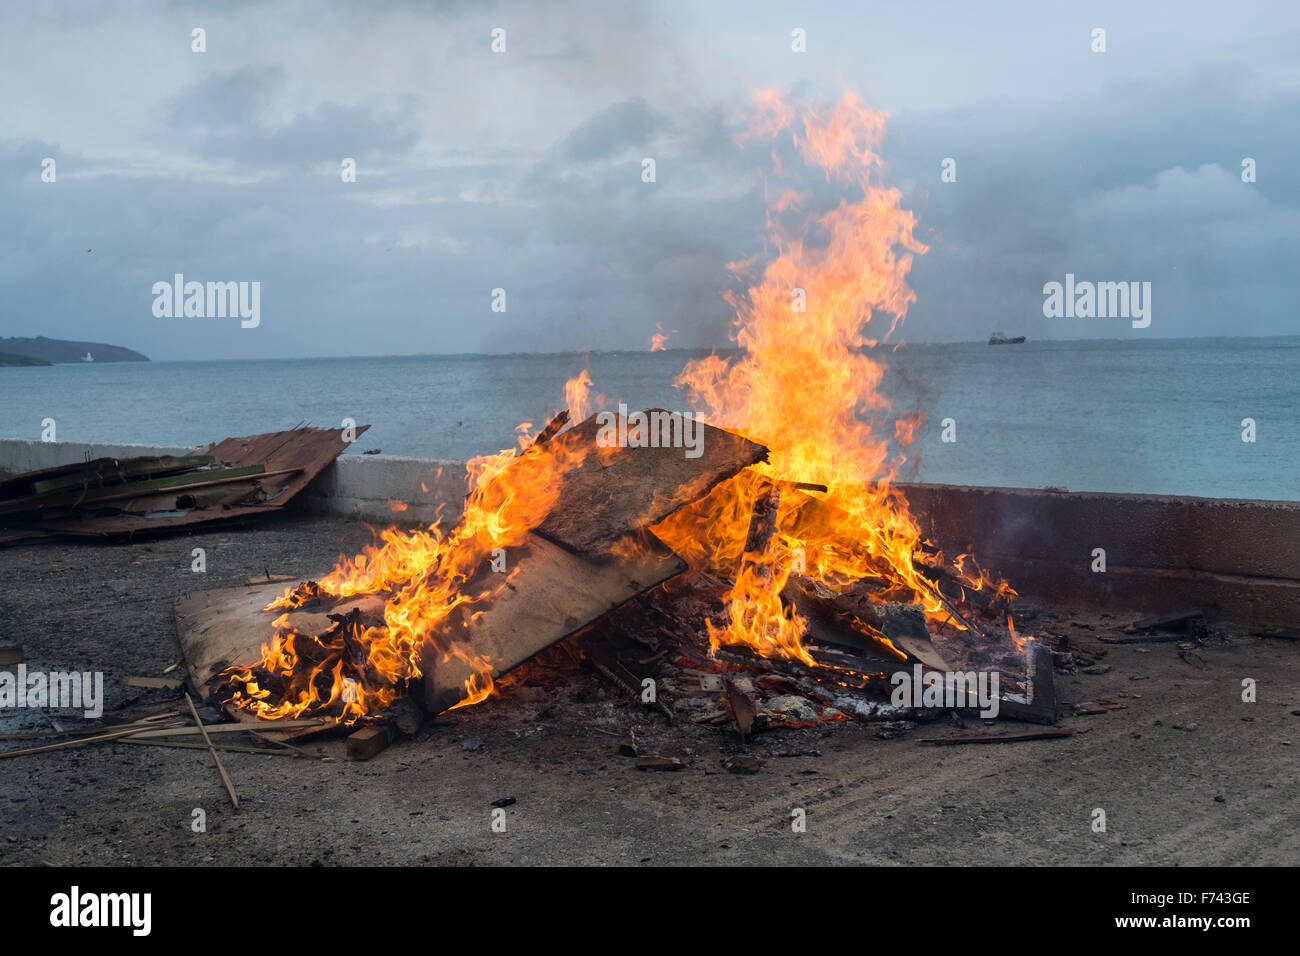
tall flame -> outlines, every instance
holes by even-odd
[[[877,182],[886,114],[869,109],[848,91],[834,107],[803,104],[772,90],[757,94],[755,118],[736,140],[743,146],[788,136],[802,162],[850,194],[826,211],[814,212],[812,194],[789,187],[769,190],[767,229],[775,254],[744,294],[727,296],[737,313],[734,336],[740,350],[733,357],[712,356],[688,363],[678,380],[708,421],[747,433],[771,448],[770,461],[715,489],[702,506],[677,513],[654,530],[664,541],[695,562],[736,567],[726,627],[710,629],[711,644],[746,644],[761,652],[812,660],[801,643],[806,625],[780,595],[795,569],[837,588],[867,577],[893,598],[920,602],[932,618],[950,619],[935,589],[913,564],[921,535],[893,481],[903,458],[897,448],[910,439],[920,419],[914,415],[895,416],[880,389],[886,365],[867,351],[890,338],[916,297],[906,281],[914,256],[928,250],[915,236],[916,217],[900,207],[901,193]],[[779,497],[773,531],[767,537],[748,534],[755,506],[774,480]],[[780,482],[805,482],[829,486],[829,492],[816,501]],[[751,275],[758,257],[730,265],[737,276]],[[778,175],[789,175],[780,153],[771,154]]]

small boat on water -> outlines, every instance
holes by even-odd
[[[93,362],[94,360],[92,354],[88,351],[82,359],[83,362]]]
[[[1001,332],[994,332],[990,338],[988,344],[992,345],[1011,344],[1023,344],[1027,339],[1023,336],[1008,337]]]

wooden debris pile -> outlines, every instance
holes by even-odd
[[[759,731],[861,719],[880,720],[883,735],[907,726],[915,710],[892,705],[890,675],[915,665],[942,671],[989,666],[1003,672],[1002,716],[1050,724],[1057,718],[1050,649],[1041,644],[1026,651],[1007,624],[1005,603],[995,594],[972,595],[937,573],[939,599],[954,606],[960,594],[966,627],[941,626],[934,634],[920,606],[900,602],[864,581],[838,592],[801,573],[791,576],[781,598],[810,622],[806,644],[816,663],[762,657],[746,646],[710,648],[707,634],[726,620],[729,575],[691,568],[648,529],[765,459],[766,448],[725,430],[705,426],[704,455],[691,459],[672,447],[603,447],[560,476],[557,502],[543,520],[502,555],[510,581],[486,603],[447,616],[423,647],[419,680],[404,688],[395,705],[353,722],[352,759],[369,759],[400,735],[414,734],[427,719],[465,701],[475,678],[474,660],[488,660],[499,690],[543,674],[589,666],[631,706],[646,707],[666,719],[733,727],[743,743]],[[290,611],[265,609],[286,590],[280,583],[187,595],[175,602],[178,628],[193,687],[222,704],[230,716],[287,740],[296,730],[284,721],[267,722],[230,702],[229,669],[256,667],[274,622],[311,641],[294,649],[309,658],[323,682],[364,679],[365,652],[361,639],[369,628],[380,628],[400,596],[397,588],[338,599],[309,580],[293,590],[302,599]],[[812,496],[820,486],[771,481],[756,504],[745,554],[775,532],[772,521],[779,495],[803,496],[808,516],[827,506]],[[598,444],[596,417],[565,431],[549,426],[540,440],[553,442],[556,454]],[[258,671],[258,686],[277,698],[290,690],[276,673]],[[337,706],[301,716],[340,716]]]
[[[688,459],[680,448],[640,446],[603,447],[596,415],[571,429],[548,438],[548,449],[559,457],[586,450],[579,465],[559,475],[557,503],[537,526],[497,556],[505,576],[485,562],[478,573],[484,580],[504,583],[490,602],[475,605],[472,614],[453,612],[424,643],[419,683],[403,690],[430,714],[439,714],[465,699],[467,682],[475,677],[474,662],[487,659],[493,680],[631,599],[686,569],[685,562],[645,529],[708,492],[717,483],[766,458],[766,448],[733,433],[703,425],[702,455]],[[383,626],[386,607],[402,598],[391,590],[336,599],[308,581],[294,591],[305,599],[281,619],[284,609],[264,610],[285,588],[272,585],[186,595],[176,601],[177,626],[192,682],[204,694],[229,703],[227,671],[233,667],[255,668],[279,618],[282,630],[316,637],[300,645],[321,674],[365,681],[364,664],[357,661],[357,638],[369,628]],[[258,687],[275,688],[278,675],[257,671]],[[246,709],[228,705],[227,712],[241,720],[258,720]],[[482,582],[474,578],[460,584],[472,593]]]
[[[234,438],[200,447],[186,456],[146,456],[117,459],[103,458],[0,478],[0,529],[0,543],[48,535],[97,536],[161,531],[278,511],[348,446],[340,430],[300,427],[286,431]],[[370,426],[359,426],[357,435]]]

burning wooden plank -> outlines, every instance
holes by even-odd
[[[720,480],[765,457],[766,449],[741,437],[664,412],[658,421],[690,440],[687,446],[627,440],[622,432],[612,444],[599,415],[546,441],[545,456],[573,464],[553,474],[555,501],[539,525],[516,546],[494,549],[492,562],[480,562],[456,588],[471,601],[448,604],[451,613],[433,618],[419,639],[422,703],[433,714],[486,694],[493,679],[683,569],[686,563],[644,528],[704,494]],[[280,594],[274,586],[181,599],[176,608],[179,630],[195,684],[211,691],[213,677],[229,667],[254,668],[262,659],[262,644],[271,640],[278,613],[262,609]],[[356,611],[345,627],[353,642],[369,640],[368,627],[385,625],[385,613],[402,602],[402,584],[392,584],[363,602],[330,600],[318,608],[308,604],[289,613],[282,628],[325,639],[332,626]],[[259,694],[276,682],[258,677]],[[436,563],[413,574],[437,575]],[[625,430],[634,416],[614,417]],[[223,461],[221,447],[206,450]]]
[[[590,558],[608,554],[612,547],[631,532],[648,527],[708,493],[716,484],[767,458],[767,448],[733,433],[659,408],[641,412],[655,446],[630,443],[639,439],[636,416],[594,415],[568,431],[550,439],[549,445],[560,453],[588,446],[593,450],[582,466],[568,471],[561,478],[560,503],[535,530],[538,534]],[[685,436],[691,443],[680,448],[661,440],[666,433],[670,443],[674,436]],[[625,444],[605,444],[626,440]]]
[[[471,662],[482,659],[490,662],[493,679],[648,589],[685,569],[685,564],[665,546],[649,536],[636,552],[611,561],[594,561],[572,553],[537,535],[530,535],[522,547],[507,550],[507,561],[514,570],[504,591],[490,605],[467,620],[459,616],[439,639],[426,646],[423,662],[425,709],[438,714],[462,701],[479,671]]]

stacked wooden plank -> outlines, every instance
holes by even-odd
[[[680,558],[645,529],[708,492],[715,484],[766,458],[767,449],[740,436],[705,425],[702,455],[688,459],[679,447],[600,447],[595,416],[549,440],[562,452],[592,448],[579,465],[558,478],[561,488],[557,503],[545,520],[517,546],[505,550],[510,584],[469,620],[454,614],[424,647],[422,696],[429,713],[438,713],[461,700],[470,671],[464,657],[488,659],[494,678],[686,568]],[[232,664],[251,665],[259,660],[261,647],[274,633],[273,621],[283,612],[261,610],[283,587],[215,591],[183,596],[175,603],[178,631],[193,683],[207,695],[218,671]],[[323,624],[300,611],[289,614],[289,622],[300,632],[318,634]],[[353,597],[324,610],[337,614],[351,610],[359,602]],[[232,714],[242,720],[253,719],[240,712]]]
[[[14,475],[0,480],[0,525],[11,530],[0,541],[43,534],[104,535],[162,530],[278,510],[348,446],[339,430],[305,428],[230,439],[198,448],[187,456],[147,456],[117,459],[103,458]],[[359,435],[368,425],[355,430]]]

